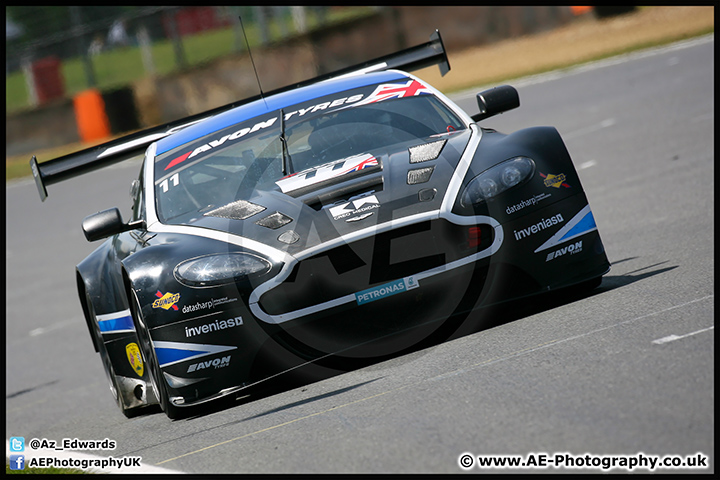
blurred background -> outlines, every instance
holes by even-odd
[[[505,40],[554,30],[572,23],[589,22],[635,12],[635,7],[506,6],[458,7],[280,6],[160,7],[94,6],[6,6],[6,157],[79,142],[97,144],[114,136],[168,122],[258,94],[258,83],[248,51],[249,43],[261,85],[265,92],[424,42],[436,28],[440,30],[453,67],[448,77],[463,73],[453,65],[453,53]]]

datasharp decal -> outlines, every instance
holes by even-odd
[[[342,220],[351,221],[358,216],[363,216],[363,218],[372,214],[372,210],[379,208],[380,204],[375,195],[370,195],[355,199],[343,204],[331,207],[328,209],[330,214],[334,220]]]
[[[376,287],[359,292],[355,294],[357,304],[360,305],[384,298],[416,288],[420,286],[414,277],[410,276]]]
[[[238,348],[235,346],[197,344],[178,342],[157,341],[153,343],[159,366],[162,368],[179,363],[199,359],[207,356],[218,355]]]
[[[554,235],[534,251],[535,253],[552,248],[556,247],[575,238],[597,230],[595,220],[589,205],[587,205]]]
[[[432,94],[428,87],[417,80],[412,79],[404,83],[381,84],[365,99],[355,104],[356,106],[379,102],[384,100],[408,97],[426,94]]]
[[[138,376],[142,377],[144,369],[144,365],[140,351],[138,345],[135,343],[131,343],[126,346],[126,352],[128,360],[133,369]]]
[[[374,168],[381,168],[380,162],[371,154],[363,154],[332,162],[298,172],[278,180],[276,183],[280,188],[283,193],[286,193],[323,182],[331,180],[342,176],[361,171]]]
[[[566,177],[565,173],[561,173],[557,175],[552,174],[548,174],[538,173],[544,180],[544,185],[549,188],[560,188],[561,186],[565,188],[571,188],[569,184],[565,183]]]
[[[514,235],[516,240],[520,240],[528,237],[553,226],[565,222],[561,214],[557,214],[547,219],[542,219],[535,224],[523,229],[518,230],[514,230]]]
[[[264,121],[259,122],[251,127],[246,127],[224,136],[194,149],[194,150],[187,152],[172,160],[170,162],[164,169],[166,171],[191,158],[192,158],[201,153],[209,151],[224,144],[229,141],[231,142],[239,139],[250,133],[253,133],[259,130],[267,128],[273,125],[277,121],[277,116]]]
[[[509,215],[529,206],[535,206],[541,201],[547,198],[551,197],[552,194],[542,193],[544,194],[539,194],[527,199],[528,200],[522,200],[519,204],[511,205],[506,208],[506,213]]]
[[[237,298],[232,298],[224,297],[219,299],[215,299],[213,298],[207,301],[203,302],[198,302],[193,305],[186,305],[182,307],[182,313],[190,313],[195,311],[202,310],[210,308],[215,308],[216,306],[237,301]]]
[[[165,310],[169,310],[171,308],[176,311],[180,310],[176,304],[180,298],[180,294],[166,293],[164,294],[158,290],[155,295],[159,298],[152,303],[152,308],[161,308]]]

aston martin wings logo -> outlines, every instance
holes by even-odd
[[[355,218],[354,215],[360,214],[364,218],[370,215],[372,210],[379,208],[380,204],[375,195],[369,195],[340,205],[329,208],[330,215],[336,220],[346,219],[348,222]]]

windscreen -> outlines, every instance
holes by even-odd
[[[280,191],[277,182],[302,171],[338,160],[364,154],[378,157],[428,141],[428,137],[466,128],[465,124],[432,93],[416,89],[414,94],[399,96],[390,91],[419,82],[413,80],[405,84],[375,85],[271,112],[214,133],[158,156],[155,165],[155,194],[158,217],[162,223],[190,223],[205,212],[239,200],[250,200],[260,192],[270,190]]]

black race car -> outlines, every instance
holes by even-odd
[[[43,201],[47,185],[146,152],[139,177],[133,184],[133,217],[125,224],[117,207],[88,216],[81,225],[88,241],[108,239],[77,266],[77,287],[92,341],[104,364],[117,405],[128,417],[157,402],[171,419],[211,400],[233,395],[270,377],[305,366],[340,370],[401,353],[426,342],[447,340],[477,308],[575,285],[597,286],[610,266],[578,176],[558,131],[549,127],[528,128],[508,135],[478,126],[478,121],[519,106],[517,90],[505,85],[477,94],[480,113],[470,116],[429,84],[405,72],[438,63],[444,73],[450,69],[438,31],[427,43],[355,66],[40,164],[33,158],[30,164]]]

